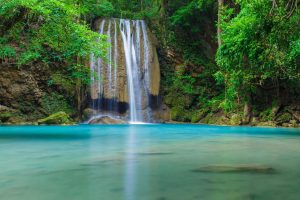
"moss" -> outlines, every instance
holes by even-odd
[[[207,110],[209,109],[202,109],[198,111],[197,111],[192,114],[191,121],[193,123],[197,123],[206,116],[209,111]]]
[[[171,118],[173,121],[186,122],[190,122],[191,120],[191,114],[182,108],[180,107],[173,107],[171,110]]]
[[[205,117],[199,121],[201,122],[199,123],[208,124],[212,124],[213,118],[213,113],[210,113],[205,116],[207,117]]]
[[[61,124],[73,124],[73,123],[70,118],[69,115],[64,112],[56,112],[58,113],[53,114],[46,118],[38,120],[38,124],[46,124],[50,125]]]

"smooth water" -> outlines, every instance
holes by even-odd
[[[238,128],[197,125],[123,125],[111,126],[107,125],[91,126],[82,125],[70,127],[30,127],[0,127],[0,199],[7,200],[197,200],[236,200],[258,199],[275,200],[287,200],[300,199],[300,129],[275,129],[242,127]],[[269,173],[227,172],[223,173],[211,172],[196,172],[192,170],[211,165],[242,165],[262,165],[271,167],[275,169],[275,173]]]

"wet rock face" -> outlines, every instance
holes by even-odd
[[[64,111],[66,107],[64,103],[68,104],[70,102],[61,99],[67,96],[71,97],[70,93],[74,91],[73,89],[67,94],[66,90],[57,85],[49,86],[48,83],[54,73],[60,72],[61,68],[57,66],[50,66],[47,64],[41,62],[37,62],[29,66],[23,66],[19,67],[15,65],[3,64],[0,63],[0,115],[0,123],[7,124],[13,124],[36,123],[38,119],[44,118],[55,112]],[[73,106],[69,105],[69,106],[70,108]],[[53,110],[54,107],[57,110]]]
[[[39,88],[38,83],[35,78],[30,72],[23,70],[18,70],[15,66],[1,67],[0,76],[0,97],[1,95],[0,103],[10,108],[19,110],[26,113],[32,111],[30,106],[27,105],[31,104],[39,104],[40,100],[43,95],[42,90]]]
[[[162,104],[159,109],[154,110],[153,114],[155,119],[159,120],[157,121],[160,122],[167,122],[171,121],[171,112],[168,106],[164,104]]]

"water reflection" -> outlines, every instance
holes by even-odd
[[[137,170],[136,166],[137,158],[138,155],[135,154],[137,146],[136,147],[137,139],[136,130],[134,126],[129,126],[126,141],[125,169],[124,185],[125,191],[125,200],[135,200],[136,198],[136,194],[135,196],[136,191],[136,187],[137,185],[136,180]]]

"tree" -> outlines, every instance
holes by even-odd
[[[215,75],[217,79],[225,84],[226,88],[224,101],[222,105],[226,110],[234,109],[237,105],[242,104],[248,101],[250,96],[255,93],[258,88],[265,87],[270,84],[279,90],[282,83],[300,80],[300,67],[298,61],[300,54],[300,47],[299,43],[300,35],[300,13],[298,9],[290,8],[286,6],[297,3],[286,0],[278,1],[256,0],[250,2],[246,0],[237,1],[241,11],[237,13],[231,8],[225,8],[221,20],[220,26],[222,30],[221,37],[222,43],[218,50],[216,60],[220,69]]]

